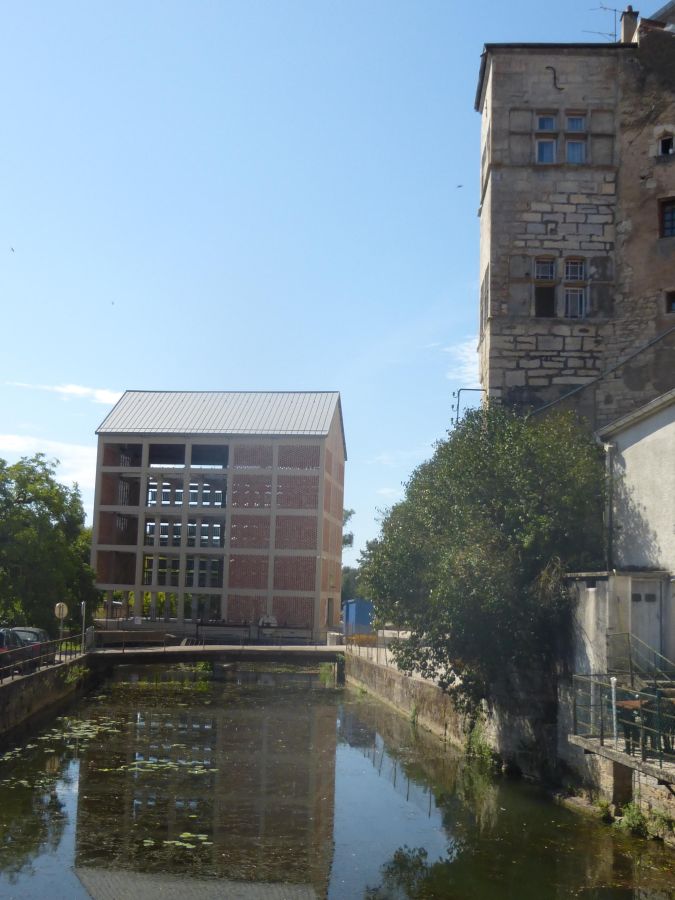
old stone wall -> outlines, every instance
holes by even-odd
[[[18,677],[12,681],[5,680],[0,687],[0,741],[9,733],[25,725],[35,716],[72,697],[89,677],[89,670],[86,658],[78,657],[67,662],[39,670],[29,675]]]
[[[675,35],[656,31],[643,36],[639,45],[534,47],[530,45],[498,45],[488,50],[482,105],[481,214],[481,324],[479,348],[482,383],[492,398],[539,407],[574,392],[565,403],[580,411],[596,427],[620,417],[675,386],[675,333],[659,340],[675,323],[675,237],[663,234],[663,203],[675,199],[675,151],[665,152],[663,140],[675,135]],[[575,285],[583,291],[583,315],[570,301]],[[551,273],[543,277],[541,262],[549,260]],[[574,273],[567,263],[576,259],[583,265]],[[547,144],[549,157],[541,158],[541,144]],[[572,144],[580,158],[569,155]]]

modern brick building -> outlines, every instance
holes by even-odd
[[[134,616],[177,622],[216,622],[228,626],[255,626],[263,620],[281,628],[301,630],[316,640],[339,623],[344,469],[346,451],[339,393],[227,392],[171,392],[127,391],[99,427],[92,557],[98,586],[112,603],[113,592],[124,592]]]
[[[480,231],[480,380],[489,397],[539,408],[565,398],[598,426],[629,413],[675,386],[675,2],[669,3],[647,20],[629,7],[622,15],[620,41],[610,44],[487,44],[483,55],[476,101],[482,120]]]

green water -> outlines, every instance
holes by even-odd
[[[554,806],[535,787],[495,778],[428,736],[415,733],[407,721],[370,698],[303,671],[228,671],[216,680],[206,673],[181,670],[170,673],[149,669],[124,669],[76,709],[0,757],[0,897],[4,898],[143,898],[163,897],[212,898],[422,898],[542,900],[577,896],[589,900],[670,900],[675,897],[675,854],[657,843],[639,840]]]

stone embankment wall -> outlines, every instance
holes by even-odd
[[[637,803],[647,815],[657,813],[675,819],[675,794],[669,785],[659,784],[655,778],[594,754],[587,754],[567,742],[567,735],[572,731],[571,708],[571,688],[563,681],[558,686],[558,702],[553,698],[554,684],[533,677],[523,684],[512,674],[496,687],[496,700],[490,705],[484,704],[477,720],[458,709],[450,697],[435,685],[417,676],[403,675],[394,665],[390,654],[385,655],[384,648],[358,648],[345,654],[345,673],[348,681],[367,690],[418,724],[455,746],[466,747],[472,729],[477,728],[479,741],[493,751],[507,768],[514,768],[531,778],[553,782],[566,782],[573,786],[584,788],[592,798],[603,799],[620,807],[631,800]]]
[[[467,719],[455,706],[449,696],[432,683],[404,675],[392,665],[375,662],[362,652],[361,656],[346,652],[345,657],[345,672],[347,680],[364,688],[395,708],[415,722],[447,741],[458,746],[465,746],[468,727]]]
[[[86,684],[91,676],[85,657],[77,657],[67,662],[41,669],[29,675],[17,677],[12,681],[6,681],[0,685],[0,742],[21,727],[27,725],[30,720],[37,715],[45,712],[75,695],[78,690]]]
[[[534,778],[550,778],[555,768],[555,704],[550,703],[550,694],[540,680],[532,679],[529,686],[519,684],[513,676],[498,687],[498,698],[493,705],[484,704],[478,716],[471,716],[457,707],[452,699],[436,685],[419,677],[404,675],[393,664],[390,654],[385,657],[384,648],[360,648],[345,654],[346,679],[364,688],[395,707],[412,720],[456,746],[465,747],[473,728],[477,739],[495,753],[507,767],[515,768]]]

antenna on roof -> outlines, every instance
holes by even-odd
[[[591,11],[601,11],[613,13],[614,21],[613,33],[608,32],[588,31],[584,33],[590,33],[602,35],[612,39],[615,42],[617,42],[618,33],[617,24],[617,17],[620,11],[619,9],[608,6],[601,2],[599,6],[591,9]]]

